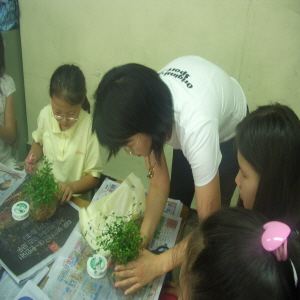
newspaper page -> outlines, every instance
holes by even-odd
[[[120,299],[145,300],[157,300],[164,280],[165,275],[157,278],[143,288],[134,295],[125,296],[123,288],[117,290],[112,288],[114,282],[112,276],[113,268],[109,268],[106,275],[103,278],[95,279],[89,276],[87,272],[87,260],[93,253],[92,249],[85,240],[79,231],[74,230],[66,248],[56,260],[51,269],[48,280],[43,290],[50,299],[83,299],[105,299],[116,300]],[[161,248],[165,250],[174,246],[181,222],[181,218],[172,214],[180,214],[181,210],[178,201],[174,201],[166,204],[165,210],[171,213],[164,213],[158,225],[149,247],[151,251]],[[119,184],[108,179],[105,180],[100,188],[94,196],[93,201],[96,201],[107,194],[115,190]]]
[[[12,278],[5,270],[0,280],[0,299],[3,300],[9,300],[14,299],[17,295],[22,289],[24,287],[25,283],[21,284],[17,284]],[[40,271],[36,276],[32,278],[32,282],[37,286],[41,280],[45,277],[49,270],[49,269],[50,268],[46,267]]]
[[[29,201],[28,199],[22,199],[22,185],[17,188],[14,194],[7,198],[0,207],[0,263],[10,275],[18,283],[31,277],[44,267],[52,262],[59,254],[60,249],[62,248],[76,225],[79,221],[78,211],[68,204],[59,205],[54,216],[45,222],[33,221],[31,216],[24,220],[20,221],[16,221],[12,216],[11,209],[14,203],[20,200]],[[26,181],[30,180],[27,176]]]
[[[95,193],[91,202],[94,202],[107,195],[108,194],[113,192],[113,191],[121,184],[117,182],[106,178],[103,182],[102,184],[96,193]]]
[[[15,300],[49,300],[49,299],[39,287],[30,280],[25,284],[25,285],[21,291],[20,291],[14,299]]]
[[[124,299],[141,300],[157,300],[164,280],[164,276],[157,278],[146,286],[141,289],[136,295],[123,296],[124,290],[120,289],[117,290],[112,288],[113,283],[112,273],[114,268],[109,268],[106,275],[103,278],[95,279],[89,276],[87,272],[87,260],[93,253],[92,249],[85,240],[79,231],[72,232],[73,242],[72,249],[70,243],[56,260],[51,269],[48,280],[43,290],[46,295],[51,299],[65,299],[63,300],[76,299],[101,299],[120,300]],[[150,250],[163,246],[169,248],[173,246],[180,226],[181,219],[170,215],[164,214],[155,233]]]
[[[23,169],[23,171],[19,171],[12,169],[10,169],[3,164],[0,163],[0,205],[22,184],[27,174]]]

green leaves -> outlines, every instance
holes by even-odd
[[[30,182],[23,185],[25,186],[23,190],[25,196],[31,199],[31,202],[33,211],[37,209],[41,204],[52,204],[55,200],[55,195],[60,192],[57,183],[54,178],[52,171],[52,164],[44,156],[42,163],[43,163],[42,168],[38,169],[31,177]]]
[[[126,266],[129,262],[134,260],[139,257],[139,250],[144,250],[141,246],[144,239],[140,234],[140,221],[132,219],[132,215],[129,213],[125,216],[116,216],[114,211],[108,216],[103,216],[105,223],[104,228],[89,226],[89,230],[84,233],[84,237],[85,236],[89,235],[96,244],[98,248],[94,251],[99,252],[101,248],[105,251],[111,251],[112,260],[118,264],[122,264]],[[91,233],[96,231],[100,233],[96,237],[92,237]]]
[[[136,260],[139,256],[139,250],[142,250],[141,243],[144,241],[140,234],[140,226],[138,221],[131,219],[131,215],[127,216],[112,216],[116,219],[110,224],[106,223],[106,227],[102,232],[100,241],[96,243],[98,246],[106,251],[111,251],[112,260],[116,262],[125,266],[131,261]]]

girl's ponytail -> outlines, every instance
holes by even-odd
[[[89,101],[87,97],[86,96],[82,104],[82,109],[89,113],[90,115],[90,105]]]

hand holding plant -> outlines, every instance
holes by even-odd
[[[73,195],[74,194],[75,194],[74,184],[72,182],[68,182],[64,183],[65,182],[60,182],[58,185],[59,188],[61,192],[60,202],[62,205],[65,201],[66,202],[70,201]]]

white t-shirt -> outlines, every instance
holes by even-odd
[[[9,96],[16,91],[15,85],[13,79],[9,76],[5,74],[0,78],[0,91],[1,89],[0,96],[0,125],[4,126],[5,118],[5,114],[6,100],[8,96]],[[11,146],[3,141],[4,140],[0,139],[0,162],[4,164],[11,158]]]
[[[228,140],[235,136],[235,126],[245,117],[247,108],[246,99],[242,89],[236,80],[228,76],[222,69],[210,62],[198,56],[185,56],[172,61],[159,72],[160,77],[168,87],[173,97],[174,115],[175,122],[171,138],[167,143],[176,149],[181,149],[189,162],[191,166],[196,187],[197,186],[203,186],[209,183],[213,179],[217,172],[222,157],[219,144]]]

